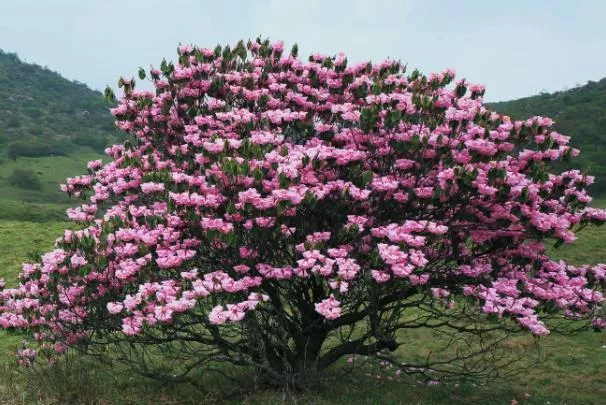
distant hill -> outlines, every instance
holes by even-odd
[[[547,116],[555,120],[555,129],[559,132],[572,137],[571,144],[581,149],[581,154],[571,162],[570,167],[586,169],[596,177],[596,182],[591,188],[592,195],[606,195],[606,78],[596,82],[590,81],[585,85],[568,90],[551,93],[542,93],[538,95],[515,100],[490,104],[495,111],[509,115],[516,119],[524,119],[534,115]]]
[[[50,215],[55,218],[64,217],[64,209],[71,204],[65,195],[58,190],[58,184],[64,181],[65,177],[85,173],[87,160],[99,158],[108,144],[119,142],[120,134],[114,129],[112,117],[101,93],[90,89],[85,84],[65,79],[57,73],[38,65],[25,63],[15,54],[0,51],[0,218],[45,220]]]
[[[16,54],[0,51],[0,151],[13,157],[34,152],[30,151],[26,144],[33,142],[40,150],[39,154],[68,154],[75,146],[87,146],[100,152],[116,133],[113,127],[113,120],[101,93],[92,90],[82,83],[70,81],[62,77],[57,73],[37,65],[22,62]],[[10,147],[18,142],[22,147]]]

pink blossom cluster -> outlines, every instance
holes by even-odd
[[[341,315],[341,311],[340,302],[331,295],[329,298],[325,299],[320,302],[315,304],[316,311],[329,320],[338,319]]]

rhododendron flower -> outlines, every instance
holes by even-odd
[[[148,193],[164,191],[164,184],[160,183],[153,183],[149,182],[151,183],[145,183],[141,184],[141,189],[143,193]]]
[[[336,319],[341,316],[340,302],[338,301],[331,295],[330,297],[324,300],[319,303],[315,304],[315,310],[327,319],[332,320]]]

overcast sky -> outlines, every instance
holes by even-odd
[[[119,76],[134,77],[139,66],[159,65],[162,58],[174,59],[178,43],[210,47],[259,36],[284,40],[288,50],[295,41],[299,44],[301,56],[306,57],[313,52],[332,54],[344,51],[351,61],[398,59],[427,73],[453,66],[458,76],[487,86],[486,100],[492,101],[512,99],[567,88],[606,76],[606,0],[516,0],[498,1],[476,0],[459,1],[303,0],[226,1],[178,0],[0,0],[0,50],[18,53],[21,58],[50,68],[70,79],[86,83],[93,88],[101,90],[109,83],[114,87]]]

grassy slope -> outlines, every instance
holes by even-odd
[[[40,221],[62,218],[69,203],[65,195],[58,190],[58,185],[68,177],[86,172],[86,162],[100,157],[105,145],[117,142],[123,137],[113,128],[113,119],[101,93],[92,90],[83,84],[65,79],[58,74],[40,66],[23,62],[14,54],[5,53],[0,49],[0,218]],[[42,185],[40,190],[30,190],[14,186],[7,181],[15,169],[24,169],[32,172]],[[25,157],[39,154],[39,157]]]
[[[575,403],[600,404],[606,395],[606,334],[585,332],[572,337],[553,335],[541,339],[540,354],[532,351],[525,362],[530,368],[512,379],[493,384],[487,387],[478,387],[470,384],[427,386],[416,381],[415,377],[406,377],[394,382],[376,378],[375,370],[361,370],[333,380],[329,379],[316,390],[296,395],[264,391],[230,399],[229,403],[273,403],[298,401],[299,403],[342,404],[451,403],[455,404],[482,403],[509,404],[513,398],[523,403],[542,404]],[[11,353],[20,345],[20,337],[0,335],[0,376],[0,403],[18,404],[25,403],[137,403],[199,403],[203,397],[205,402],[224,402],[219,393],[214,396],[204,396],[188,387],[160,383],[141,379],[120,366],[110,370],[105,366],[74,358],[57,369],[39,371],[29,376],[16,373],[12,363]],[[0,276],[13,283],[22,261],[26,260],[28,252],[48,249],[67,224],[63,222],[36,223],[0,220]],[[569,259],[574,263],[593,262],[606,262],[606,249],[601,248],[606,241],[606,227],[583,231],[575,245],[564,246],[554,252],[555,256]],[[409,342],[400,350],[422,358],[431,350],[436,350],[441,341],[433,332],[420,330],[407,332],[404,339]],[[532,343],[532,337],[514,339],[512,346]],[[222,384],[213,382],[213,389],[221,391]]]
[[[65,217],[65,209],[74,204],[74,200],[69,198],[59,190],[59,184],[65,181],[67,177],[86,173],[86,162],[101,158],[99,154],[89,149],[82,149],[68,156],[40,157],[24,157],[14,160],[6,160],[0,167],[0,219],[13,219],[33,221],[45,221],[50,219],[59,220]],[[11,185],[8,179],[15,169],[28,169],[33,171],[38,177],[42,186],[42,190],[28,190]]]
[[[0,186],[3,190],[2,197],[7,199],[16,200],[24,200],[41,203],[53,203],[62,202],[66,200],[65,194],[59,191],[58,183],[63,182],[67,177],[79,174],[86,174],[86,162],[94,159],[98,159],[100,155],[92,151],[80,151],[69,156],[41,157],[23,157],[13,161],[7,161],[0,166]],[[8,178],[14,169],[29,169],[33,171],[37,174],[42,185],[42,190],[28,190],[15,187],[9,183]]]

